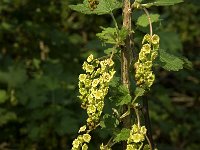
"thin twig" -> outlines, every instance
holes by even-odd
[[[145,136],[150,147],[150,150],[153,150],[152,145],[147,135],[145,135]]]
[[[135,113],[137,118],[138,128],[140,128],[140,118],[138,109],[134,106],[133,109],[134,107]]]
[[[146,14],[148,18],[150,30],[150,32],[151,38],[153,34],[152,23],[149,12],[148,11],[144,6],[143,9]]]

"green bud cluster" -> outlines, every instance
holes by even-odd
[[[130,130],[130,135],[127,141],[127,146],[126,150],[137,150],[138,148],[138,144],[143,142],[145,139],[145,137],[147,130],[145,127],[146,126],[138,127],[138,126],[134,124],[132,127],[131,132]]]
[[[91,140],[91,136],[87,133],[86,134],[80,135],[73,141],[72,146],[73,144],[72,150],[80,150],[80,149],[84,150],[88,150],[88,145],[87,145],[90,141]]]
[[[113,150],[111,148],[106,145],[101,144],[100,146],[100,150]]]
[[[99,3],[99,1],[97,0],[88,0],[89,6],[89,7],[92,11],[97,8],[97,7]]]
[[[149,89],[153,83],[155,79],[155,75],[153,73],[152,68],[153,62],[157,56],[158,55],[159,43],[159,36],[154,34],[155,35],[151,36],[148,34],[146,34],[143,39],[142,43],[143,45],[139,54],[139,58],[137,62],[134,65],[136,72],[135,77],[137,85],[145,89]]]
[[[98,122],[102,112],[104,105],[104,98],[108,92],[109,84],[110,81],[113,77],[115,73],[114,68],[114,63],[112,59],[108,59],[102,60],[94,59],[93,55],[90,55],[84,63],[83,66],[83,70],[87,73],[83,74],[79,74],[79,91],[80,95],[79,97],[82,103],[81,107],[87,110],[88,117],[87,121],[87,125],[89,128],[89,130],[92,130]]]

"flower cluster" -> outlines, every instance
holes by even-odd
[[[87,125],[89,128],[89,130],[93,129],[98,122],[104,106],[104,98],[106,95],[108,91],[109,85],[110,80],[112,79],[115,73],[114,68],[114,63],[112,59],[108,59],[102,60],[94,59],[93,55],[90,55],[87,59],[87,60],[83,65],[83,70],[87,73],[83,74],[79,74],[79,89],[80,95],[79,97],[82,103],[82,108],[87,110],[88,117],[87,121]]]
[[[137,62],[136,62],[134,66],[135,66],[136,72],[135,77],[137,85],[145,89],[149,89],[153,83],[155,79],[155,75],[153,73],[152,68],[153,62],[157,56],[158,51],[159,47],[159,36],[154,34],[155,35],[151,36],[148,34],[144,36],[142,43],[143,45],[139,54],[139,58]]]
[[[92,11],[97,8],[97,7],[99,3],[99,1],[97,0],[88,0],[89,6],[89,7]]]
[[[80,135],[73,141],[72,146],[73,144],[72,150],[79,150],[82,146],[82,150],[87,150],[88,148],[87,142],[88,143],[89,143],[91,139],[91,136],[90,135],[86,133],[87,134]]]
[[[146,126],[138,127],[138,126],[134,124],[132,127],[131,132],[130,130],[130,135],[127,141],[127,146],[126,150],[137,150],[138,148],[138,143],[140,143],[144,141],[145,139],[145,137],[147,130],[145,127]]]

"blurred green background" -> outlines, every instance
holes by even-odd
[[[98,57],[103,55],[103,49],[95,35],[100,30],[99,26],[106,26],[113,25],[109,16],[87,16],[71,11],[68,7],[69,4],[75,4],[82,1],[74,0],[0,0],[0,150],[70,150],[72,139],[76,138],[79,127],[85,123],[86,115],[84,111],[80,108],[80,104],[77,97],[78,93],[78,75],[82,72],[81,65],[85,59],[91,52]],[[156,68],[157,80],[148,97],[150,104],[150,112],[152,123],[153,137],[157,146],[161,150],[200,150],[200,54],[200,1],[196,0],[188,0],[181,4],[171,7],[160,7],[151,9],[151,11],[160,13],[160,21],[154,25],[156,31],[161,37],[161,47],[169,51],[174,54],[181,54],[187,57],[193,64],[193,70],[185,69],[179,72],[167,72],[160,68]],[[98,130],[93,133],[94,140],[91,144],[91,150],[96,150],[98,145],[110,136],[106,132]],[[135,34],[135,41],[139,40],[146,30],[136,27],[141,31]],[[121,20],[120,13],[116,12],[117,20]]]

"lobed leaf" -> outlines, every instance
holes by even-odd
[[[120,97],[119,96],[118,103],[117,102],[116,106],[122,106],[131,102],[132,98],[129,93],[128,95],[127,93],[127,95]]]
[[[136,23],[138,26],[147,27],[149,24],[148,18],[146,14],[141,15],[139,18],[138,18]],[[158,14],[150,14],[151,21],[152,23],[155,22],[159,21],[159,19],[160,15]]]
[[[95,10],[91,10],[89,7],[89,4],[87,0],[84,0],[83,4],[71,5],[68,6],[71,8],[71,9],[84,14],[95,14],[100,15],[109,14],[114,10],[122,7],[122,2],[121,2],[117,0],[100,0],[98,5],[96,9]]]
[[[154,0],[152,1],[148,2],[150,3],[142,4],[142,6],[143,6],[147,8],[148,8],[152,6],[166,6],[173,5],[183,2],[183,0]]]
[[[124,128],[119,132],[121,133],[118,133],[114,139],[114,142],[118,143],[117,142],[125,141],[129,138],[130,134],[130,129]]]
[[[97,34],[97,38],[98,36],[104,43],[116,45],[123,45],[125,44],[124,41],[126,38],[128,34],[128,31],[124,28],[120,29],[122,30],[117,30],[119,29],[109,27],[107,28],[102,27],[103,31],[102,32]]]
[[[137,87],[134,93],[135,93],[135,97],[134,100],[135,100],[139,97],[143,96],[145,92],[146,91],[142,88]]]
[[[161,49],[160,48],[159,55],[159,60],[161,61],[160,65],[165,69],[169,71],[177,71],[181,69],[183,69],[184,62],[180,57],[167,53],[165,50]]]

